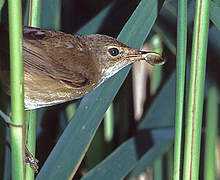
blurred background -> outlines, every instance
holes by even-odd
[[[144,41],[141,49],[148,51],[154,51],[160,53],[167,59],[167,63],[160,67],[153,67],[145,62],[135,63],[108,109],[103,118],[87,151],[83,160],[73,179],[79,179],[104,162],[103,160],[113,152],[117,154],[118,149],[123,148],[123,144],[135,137],[144,134],[142,141],[146,142],[141,151],[144,151],[136,162],[132,162],[133,166],[128,168],[121,178],[132,179],[172,179],[173,173],[173,145],[175,114],[176,63],[177,41],[177,1],[171,0],[157,1],[158,15],[147,37],[143,37]],[[117,38],[120,33],[133,13],[142,2],[139,0],[85,0],[81,1],[65,0],[45,0],[41,2],[40,23],[40,28],[59,30],[67,33],[76,34],[87,34],[94,33],[105,34]],[[210,16],[210,20],[207,63],[207,71],[205,83],[205,96],[203,116],[202,135],[200,169],[200,175],[201,179],[205,177],[203,173],[204,168],[205,139],[208,120],[213,117],[219,119],[219,95],[217,90],[219,83],[220,32],[219,23],[215,24],[215,15],[220,18],[219,13]],[[41,168],[63,132],[74,115],[82,100],[75,101],[37,110],[36,149],[36,156],[39,161],[39,166]],[[187,106],[191,51],[195,8],[195,1],[188,1],[187,22],[188,37],[187,42],[186,84],[185,89],[186,94],[183,103],[185,108]],[[0,159],[5,159],[0,164],[0,177],[6,177],[6,167],[10,167],[9,144],[9,136],[7,128],[4,124],[0,124],[1,128],[0,141],[1,146]],[[219,180],[219,147],[218,126],[217,122],[213,125],[216,129],[216,143],[213,163],[215,178]],[[1,1],[1,22],[7,22],[7,2]],[[24,24],[28,25],[29,1],[23,1],[23,8]],[[216,89],[216,96],[212,99],[217,99],[216,105],[210,104],[209,97],[211,88]],[[7,98],[1,90],[1,109],[5,109]],[[148,27],[147,21],[142,23],[136,30]],[[112,159],[112,167],[117,169],[118,162]],[[220,3],[216,1],[211,10],[213,12],[215,7],[219,8]],[[125,161],[133,156],[128,154],[126,158],[119,161]],[[217,110],[209,114],[211,108]],[[77,149],[78,144],[73,142],[74,147]],[[151,12],[144,12],[152,16]],[[101,166],[104,170],[106,166]],[[130,33],[134,30],[130,29]],[[183,115],[183,119],[187,116]],[[134,22],[134,29],[136,25]]]

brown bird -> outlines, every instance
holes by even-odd
[[[125,45],[113,38],[105,35],[94,34],[88,35],[72,35],[57,31],[45,30],[29,27],[23,27],[23,51],[24,73],[24,86],[25,108],[26,110],[30,110],[53,105],[80,98],[94,89],[104,82],[104,80],[112,76],[124,67],[136,61],[144,60],[153,65],[161,65],[165,63],[165,61],[159,54],[152,52],[148,52],[136,50]],[[0,31],[0,37],[1,41],[0,46],[0,80],[9,90],[9,70],[8,37],[8,31],[3,28]]]

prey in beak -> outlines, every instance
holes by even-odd
[[[137,51],[133,54],[129,55],[125,57],[123,57],[123,60],[132,61],[132,62],[145,60],[148,63],[154,66],[157,65],[163,65],[166,61],[166,59],[164,58],[159,54],[155,52],[139,51]]]

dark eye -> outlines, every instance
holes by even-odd
[[[116,48],[111,48],[108,50],[111,55],[113,56],[117,56],[119,54],[119,50]]]

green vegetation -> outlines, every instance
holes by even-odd
[[[0,128],[0,158],[4,160],[0,162],[0,179],[29,179],[46,180],[65,179],[108,179],[112,180],[137,178],[141,174],[145,176],[152,176],[156,179],[185,179],[217,179],[216,157],[215,156],[219,114],[218,110],[219,102],[218,86],[219,82],[220,36],[220,2],[204,0],[198,1],[150,0],[128,1],[104,0],[106,1],[91,0],[83,1],[59,0],[29,1],[21,6],[20,1],[8,0],[8,5],[2,0],[0,4],[2,22],[6,22],[5,17],[9,16],[11,75],[11,120],[0,111],[0,115],[8,122],[10,128],[1,123]],[[144,112],[139,122],[134,120],[134,109],[132,89],[130,66],[125,68],[86,96],[70,105],[64,104],[29,112],[24,116],[23,87],[22,49],[21,45],[22,37],[21,28],[22,22],[27,25],[48,29],[53,29],[75,34],[85,34],[96,33],[107,34],[136,49],[140,49],[144,44],[158,52],[163,53],[167,60],[166,64],[160,68],[149,68],[145,71],[151,71],[145,94],[148,98],[144,103]],[[25,143],[29,150],[39,161],[40,171],[36,176],[27,163],[26,168],[23,163],[23,152]],[[7,102],[1,97],[2,110],[7,108]],[[24,117],[26,118],[26,143],[24,139]],[[155,45],[153,41],[155,37],[159,43]],[[149,93],[149,89],[153,89],[154,94]],[[205,138],[201,139],[203,132]],[[22,20],[22,9],[24,20]]]

